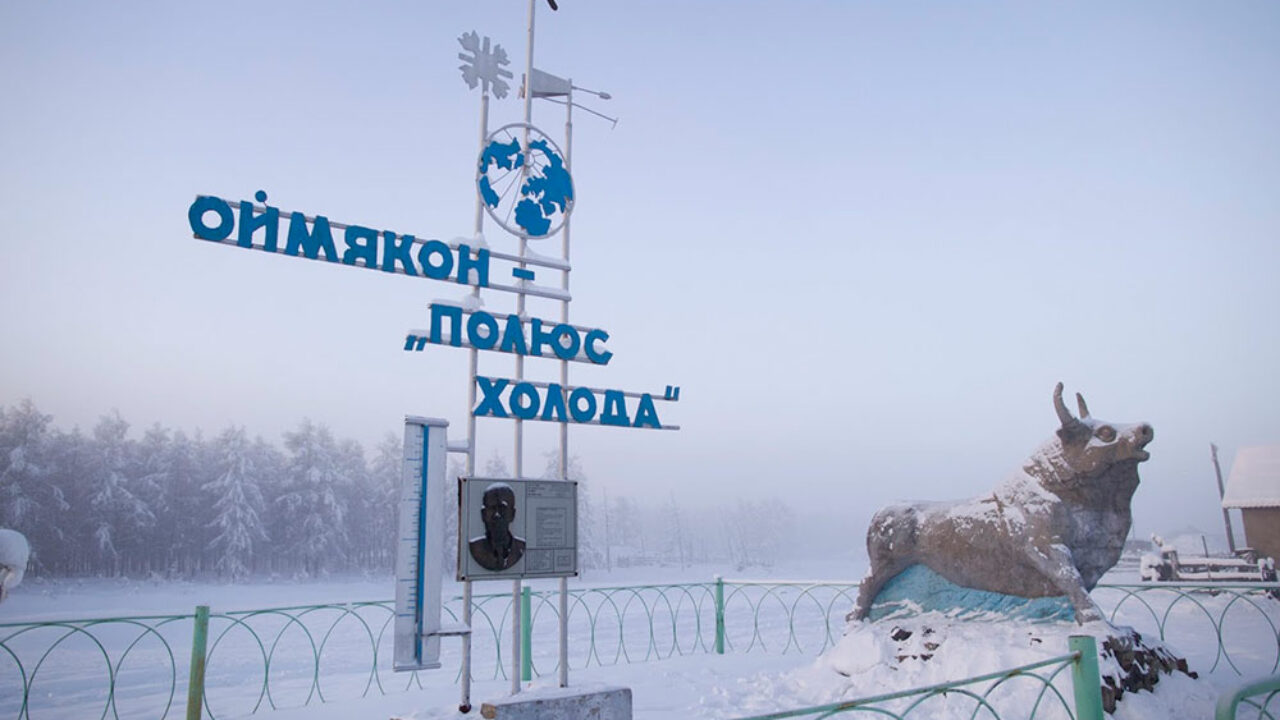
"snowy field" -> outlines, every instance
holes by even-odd
[[[1065,635],[1076,627],[915,618],[915,640],[894,644],[883,629],[844,634],[843,616],[852,605],[851,573],[839,578],[814,567],[792,567],[774,576],[842,584],[813,587],[726,584],[727,655],[714,655],[713,575],[740,576],[728,568],[648,568],[592,574],[572,586],[581,589],[628,586],[626,590],[584,592],[571,605],[571,683],[631,686],[638,718],[731,717],[822,704],[972,676],[1066,654]],[[214,717],[300,718],[440,718],[457,716],[457,642],[445,641],[442,669],[413,676],[390,672],[389,607],[362,603],[389,598],[391,578],[344,578],[313,582],[262,582],[246,585],[120,581],[41,581],[30,579],[0,609],[0,624],[124,616],[190,615],[198,603],[212,606],[207,701]],[[0,638],[33,670],[27,647],[50,646],[50,633],[67,636],[38,669],[26,715],[21,714],[21,679],[13,659],[0,652],[0,719],[103,717],[110,663],[117,677],[117,694],[110,718],[182,717],[192,622],[186,618],[92,627],[103,649],[82,633],[57,625],[12,638],[15,627],[0,627]],[[1218,690],[1276,670],[1280,603],[1270,599],[1246,603],[1227,595],[1127,594],[1102,587],[1094,595],[1106,611],[1120,605],[1116,620],[1155,638],[1162,618],[1169,643],[1202,678],[1168,677],[1159,692],[1125,696],[1115,718],[1210,717]],[[476,584],[482,603],[476,622],[474,702],[508,694],[509,583]],[[555,642],[554,598],[534,597],[533,612],[535,688],[554,684]],[[1012,682],[992,696],[1011,718],[1036,699],[1036,684]],[[927,627],[937,645],[928,661],[910,657]],[[324,604],[328,608],[252,614],[234,612]],[[946,707],[927,707],[912,717],[946,717]],[[1054,684],[1070,699],[1069,672],[1063,671]],[[531,583],[535,592],[554,590],[554,582]],[[1218,652],[1218,624],[1229,655]],[[1117,574],[1104,582],[1128,582],[1133,578]],[[636,588],[686,582],[679,588]],[[967,718],[973,705],[954,711]]]

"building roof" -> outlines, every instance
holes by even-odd
[[[1227,480],[1222,505],[1227,508],[1257,508],[1280,507],[1280,445],[1243,447],[1238,450],[1229,476]]]

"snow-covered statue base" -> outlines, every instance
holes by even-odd
[[[936,611],[956,618],[977,617],[998,617],[1033,621],[1074,620],[1074,610],[1066,596],[1027,598],[964,587],[955,584],[923,565],[913,565],[887,582],[880,592],[868,616],[872,620],[878,620],[894,614]]]
[[[896,612],[876,621],[852,622],[841,641],[812,665],[778,678],[768,690],[792,703],[815,705],[840,702],[951,682],[1066,655],[1070,635],[1093,634],[1097,646],[1104,709],[1115,717],[1210,717],[1217,694],[1211,686],[1196,681],[1196,675],[1173,650],[1130,629],[1099,621],[1078,624],[1072,619],[1052,621],[1011,617],[1003,611],[923,612],[906,604]],[[1037,706],[1037,718],[1068,718],[1073,696],[1070,668],[1055,672],[1053,666],[1026,674],[989,680],[922,701],[916,696],[875,704],[900,713],[913,702],[924,703],[911,717],[972,718],[981,705],[973,696],[979,696],[1004,717],[1023,717]]]
[[[1150,457],[1144,448],[1154,437],[1148,423],[1118,424],[1092,419],[1083,398],[1077,394],[1080,418],[1073,417],[1062,402],[1062,383],[1057,383],[1052,400],[1061,424],[1055,435],[1039,447],[1020,468],[988,495],[958,503],[917,503],[884,508],[873,517],[866,537],[870,565],[849,620],[868,619],[884,587],[913,566],[923,566],[958,587],[1021,598],[1066,597],[1079,624],[1103,619],[1088,593],[1118,560],[1131,525],[1130,502],[1139,482],[1137,465]],[[911,576],[904,580],[907,598],[923,584]],[[989,595],[974,596],[987,603]]]

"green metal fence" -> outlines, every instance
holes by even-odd
[[[1102,720],[1103,714],[1096,644],[1092,636],[1071,636],[1069,654],[973,677],[933,685],[828,704],[746,717],[739,720],[781,720],[785,718],[825,718],[837,715],[870,715],[880,718],[934,717],[945,708],[953,715],[971,710],[970,717],[1001,718],[998,698],[1001,691],[1018,682],[1030,682],[1037,690],[1035,701],[1028,706],[1020,705],[1016,708],[1019,718],[1065,717],[1074,720]],[[1053,683],[1069,667],[1071,671],[1073,703],[1069,701]]]
[[[1279,708],[1272,708],[1271,704],[1274,699],[1280,706],[1280,675],[1273,676],[1246,683],[1220,696],[1215,709],[1215,720],[1236,720],[1239,709],[1243,706],[1255,711],[1250,717],[1260,720],[1276,720]]]
[[[460,670],[457,643],[444,643],[441,672],[395,673],[391,670],[393,605],[389,600],[208,613],[206,634],[195,632],[199,613],[0,624],[0,719],[35,720],[69,715],[117,720],[181,717],[184,693],[213,720],[271,710],[382,694],[453,682]],[[858,587],[852,583],[722,580],[712,582],[577,589],[569,595],[570,667],[577,669],[712,653],[820,654],[838,642]],[[1191,649],[1203,647],[1215,654],[1203,657],[1188,656],[1196,670],[1259,674],[1274,673],[1280,665],[1280,603],[1268,595],[1280,586],[1226,586],[1112,585],[1097,587],[1094,595],[1114,620]],[[505,644],[510,634],[510,594],[473,596],[473,676],[478,679],[506,678]],[[531,590],[522,597],[527,654],[521,659],[523,677],[553,675],[558,669],[558,592]],[[461,621],[461,600],[454,597],[444,605],[445,623]],[[205,657],[202,680],[195,671],[194,659]]]
[[[1280,595],[1280,583],[1226,584],[1154,584],[1100,584],[1093,592],[1094,599],[1104,607],[1110,607],[1109,620],[1143,629],[1153,629],[1162,641],[1192,643],[1198,647],[1214,647],[1216,652],[1212,658],[1198,658],[1207,672],[1215,672],[1223,662],[1237,675],[1275,673],[1280,667],[1280,632],[1277,628],[1277,599]]]

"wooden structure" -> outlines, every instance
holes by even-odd
[[[1280,445],[1243,447],[1237,451],[1227,483],[1222,503],[1223,509],[1239,509],[1242,515],[1246,544],[1260,556],[1280,558]]]

